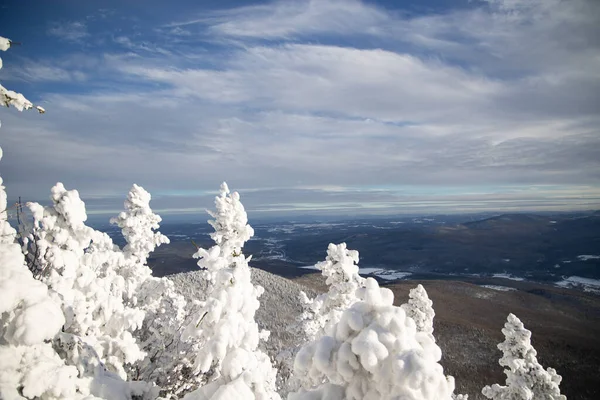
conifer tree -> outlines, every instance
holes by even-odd
[[[254,232],[248,222],[247,215],[237,192],[231,193],[224,182],[215,200],[216,210],[209,213],[214,219],[208,222],[216,229],[211,235],[216,245],[207,250],[200,248],[195,255],[199,259],[198,264],[204,271],[205,278],[210,282],[207,296],[194,320],[186,328],[184,336],[197,339],[196,351],[194,367],[196,372],[204,376],[203,386],[186,396],[185,400],[230,399],[243,399],[276,400],[280,398],[275,389],[276,373],[267,354],[258,349],[259,341],[267,339],[268,332],[261,332],[254,319],[255,313],[260,304],[258,298],[264,291],[263,287],[253,285],[251,281],[251,272],[248,263],[251,257],[246,258],[242,251],[243,244],[252,237]]]
[[[510,313],[502,331],[505,337],[505,341],[499,344],[498,348],[502,351],[503,355],[498,362],[505,368],[506,382],[504,386],[497,384],[484,387],[482,391],[483,395],[492,400],[566,400],[565,396],[560,394],[559,385],[562,379],[552,367],[544,370],[537,360],[537,353],[531,344],[531,333],[516,316]]]

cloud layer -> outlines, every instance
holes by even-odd
[[[590,209],[600,205],[600,5],[592,0],[479,1],[458,9],[427,9],[418,6],[397,9],[355,1],[325,0],[260,4],[225,10],[194,10],[160,21],[126,25],[127,18],[117,19],[118,12],[58,26],[48,21],[46,39],[62,50],[42,58],[24,57],[4,61],[3,78],[34,92],[48,112],[44,117],[2,112],[3,175],[11,192],[38,200],[59,179],[92,198],[118,198],[134,181],[155,193],[164,208],[182,209],[181,198],[193,200],[195,192],[214,190],[223,179],[233,187],[247,190],[255,210],[349,210],[353,212],[402,211],[429,205],[428,211],[496,209]],[[119,28],[106,30],[108,19]]]

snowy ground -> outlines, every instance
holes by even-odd
[[[575,276],[570,276],[561,281],[556,283],[557,286],[568,288],[578,288],[582,289],[587,292],[596,293],[600,293],[600,280],[586,278]]]
[[[380,268],[360,268],[358,273],[362,276],[374,276],[386,280],[391,281],[400,280],[408,277],[413,274],[410,272],[384,269]],[[309,266],[303,266],[299,268],[318,271],[319,270],[313,264]]]
[[[496,285],[481,285],[479,286],[494,290],[501,291],[512,291],[517,290],[517,289],[509,287]]]

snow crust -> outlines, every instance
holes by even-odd
[[[55,398],[62,396],[75,398],[78,385],[76,381],[77,371],[75,367],[65,365],[48,341],[58,333],[65,322],[65,318],[60,308],[51,297],[46,285],[36,280],[25,265],[25,259],[18,244],[14,242],[17,232],[8,224],[6,208],[8,199],[0,177],[0,336],[0,398],[8,400],[21,399],[20,390],[26,397]]]

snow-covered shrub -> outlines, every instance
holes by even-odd
[[[288,396],[288,400],[360,400],[410,399],[415,400],[450,400],[454,389],[454,379],[444,375],[442,366],[438,363],[442,353],[428,335],[418,334],[414,319],[408,317],[403,309],[393,305],[394,295],[388,288],[380,288],[375,279],[369,278],[355,291],[358,301],[342,312],[338,323],[326,325],[324,335],[303,346],[296,356],[294,371],[295,376],[306,376],[301,390]]]
[[[324,333],[328,325],[336,324],[344,311],[357,301],[356,290],[364,285],[364,278],[360,277],[358,265],[360,255],[357,251],[347,249],[346,244],[329,244],[325,261],[316,264],[315,267],[322,272],[329,290],[313,299],[309,299],[303,291],[300,295],[305,311],[301,318],[303,320],[302,327],[309,342]]]
[[[281,398],[275,391],[276,370],[272,366],[269,358],[263,351],[258,350],[259,340],[268,338],[268,332],[260,332],[254,317],[260,304],[258,298],[263,292],[263,288],[252,284],[250,270],[248,264],[250,257],[246,258],[242,252],[243,244],[253,236],[253,229],[248,225],[247,215],[237,192],[231,193],[224,182],[215,201],[216,211],[210,213],[214,220],[209,221],[216,231],[210,235],[217,244],[208,250],[200,248],[194,257],[199,258],[198,265],[205,270],[205,277],[210,283],[205,301],[201,303],[199,312],[185,330],[183,337],[196,340],[195,348],[194,372],[200,374],[202,386],[185,396],[185,400],[226,399],[257,399],[264,400]]]
[[[502,331],[505,337],[505,341],[499,344],[498,348],[502,351],[503,355],[498,362],[505,368],[506,380],[506,387],[496,384],[484,387],[482,391],[483,395],[490,399],[497,400],[566,400],[565,396],[560,394],[559,385],[562,379],[552,367],[544,370],[536,358],[537,353],[531,344],[531,333],[515,315],[509,314],[507,321]]]

